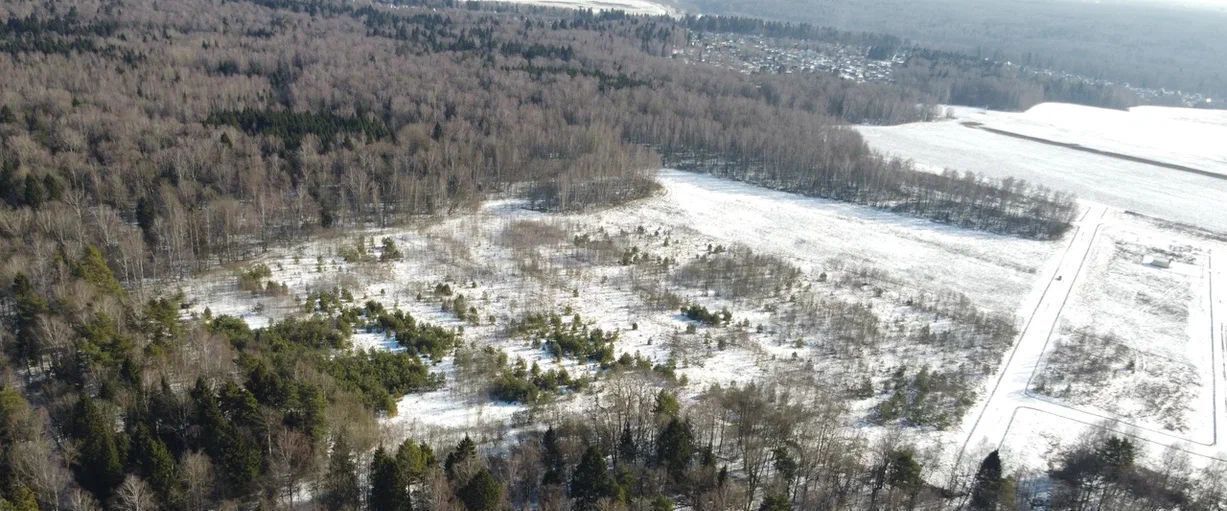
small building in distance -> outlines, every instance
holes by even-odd
[[[1142,264],[1158,268],[1170,268],[1171,264],[1171,260],[1165,257],[1158,255],[1145,255],[1142,259]]]

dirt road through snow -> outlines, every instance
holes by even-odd
[[[1045,288],[1025,322],[1017,341],[991,382],[984,398],[965,418],[957,432],[963,442],[953,466],[979,459],[989,451],[1002,448],[1010,437],[1038,428],[1060,433],[1071,429],[1102,428],[1160,447],[1173,446],[1203,460],[1227,461],[1224,447],[1227,442],[1227,368],[1224,364],[1226,317],[1224,263],[1218,251],[1211,251],[1206,267],[1211,308],[1209,318],[1210,335],[1201,339],[1210,343],[1208,354],[1211,360],[1213,377],[1209,391],[1212,401],[1208,415],[1196,419],[1214,422],[1202,435],[1186,435],[1137,425],[1124,418],[1101,411],[1068,404],[1049,397],[1029,392],[1033,378],[1060,322],[1061,313],[1077,285],[1095,284],[1084,280],[1092,277],[1083,270],[1108,210],[1101,206],[1092,206],[1082,218],[1066,249],[1044,270]]]

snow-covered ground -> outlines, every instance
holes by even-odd
[[[1020,113],[1002,112],[971,109],[955,109],[957,119],[980,123],[987,127],[1011,133],[1167,163],[1181,165],[1227,176],[1227,125],[1221,124],[1220,118],[1195,109],[1152,107],[1137,111],[1125,111],[1059,103],[1042,103]]]
[[[712,239],[744,245],[755,251],[783,256],[805,271],[814,272],[837,265],[864,265],[880,268],[920,288],[957,290],[989,309],[1014,313],[1019,297],[1029,291],[1035,270],[1054,252],[1052,244],[956,228],[919,219],[843,203],[770,190],[705,175],[676,171],[663,171],[657,176],[666,189],[665,196],[633,207],[601,214],[597,217],[625,225],[646,222],[684,227]]]
[[[1179,108],[1152,106],[1140,106],[1129,108],[1131,115],[1142,116],[1148,119],[1154,119],[1204,124],[1217,127],[1227,127],[1227,110],[1217,109],[1201,109]]]
[[[973,351],[947,343],[912,343],[908,333],[923,324],[937,334],[960,326],[919,304],[939,308],[964,299],[978,310],[1009,319],[1033,290],[1037,271],[1061,245],[981,233],[837,202],[808,198],[699,174],[665,170],[658,174],[664,191],[654,197],[600,212],[553,215],[524,210],[517,201],[493,201],[473,213],[400,229],[362,232],[272,251],[260,260],[272,271],[272,282],[286,282],[291,296],[271,297],[239,291],[234,268],[191,280],[184,287],[195,313],[235,314],[257,328],[299,309],[296,304],[310,289],[349,289],[357,303],[373,299],[433,324],[460,329],[467,344],[496,347],[514,360],[539,363],[543,370],[565,368],[573,377],[594,374],[595,365],[559,360],[507,333],[507,325],[527,312],[577,313],[592,326],[619,333],[615,355],[639,355],[658,365],[672,361],[689,384],[684,395],[693,396],[709,385],[763,381],[783,371],[839,382],[853,374],[857,383],[870,378],[879,389],[898,367],[965,373],[974,380],[990,372],[1001,346],[974,346]],[[522,422],[515,417],[528,407],[495,402],[456,387],[458,372],[452,356],[431,363],[447,382],[442,390],[407,396],[398,403],[398,414],[383,421],[390,434],[423,438],[464,430],[482,430],[489,439]],[[680,284],[668,271],[657,275],[655,263],[619,264],[624,250],[672,260],[672,269],[736,246],[748,247],[756,255],[771,256],[800,271],[796,281],[747,299]],[[881,324],[870,346],[847,349],[839,358],[828,355],[839,341],[784,316],[784,310],[803,314],[808,300],[820,318],[828,302],[863,308]],[[647,303],[644,287],[660,286],[685,302],[732,310],[737,327],[693,327],[675,308]],[[384,236],[394,239],[406,258],[398,262],[346,263],[338,254],[361,238],[372,256]],[[461,321],[441,307],[433,286],[445,282],[478,311],[479,321]],[[394,341],[376,333],[356,332],[351,341],[355,349],[399,349]],[[883,394],[856,403],[854,413],[864,414]],[[576,243],[577,235],[609,244],[603,249]],[[583,401],[584,395],[560,395],[559,407]],[[513,235],[537,229],[548,234]]]
[[[995,449],[1003,442],[1015,409],[1035,401],[1027,395],[1028,382],[1042,358],[1047,341],[1055,327],[1057,319],[1089,252],[1104,211],[1099,208],[1086,213],[1060,254],[1047,264],[1040,280],[1042,293],[1030,297],[1024,307],[1030,309],[1015,345],[1006,356],[996,375],[988,381],[979,401],[954,432],[953,438],[966,437],[959,456],[967,455],[970,459],[982,459],[984,452]]]
[[[962,125],[958,119],[887,127],[857,127],[871,147],[884,153],[916,162],[921,168],[939,172],[948,168],[999,178],[1012,177],[1077,194],[1080,198],[1113,207],[1227,233],[1227,215],[1222,207],[1227,203],[1227,181],[1210,177],[1002,135]],[[1197,115],[1200,110],[1172,109],[1150,109],[1137,114],[1144,117],[1154,115]],[[1000,116],[1025,115],[994,112],[980,113],[971,109],[955,109],[957,116],[977,116],[983,121]],[[1227,147],[1221,138],[1211,149],[1223,152]]]
[[[1211,389],[1213,375],[1209,321],[1207,253],[1216,244],[1157,226],[1129,215],[1115,215],[1103,226],[1087,260],[1085,279],[1080,279],[1064,310],[1042,367],[1033,379],[1031,391],[1085,407],[1108,411],[1142,427],[1173,432],[1203,442],[1213,442]],[[1171,260],[1168,268],[1143,263],[1148,256]]]
[[[495,234],[516,220],[550,220],[582,227],[630,232],[643,225],[665,229],[678,239],[667,252],[695,258],[706,244],[743,245],[757,252],[780,256],[808,273],[860,266],[876,268],[915,290],[952,290],[965,294],[982,308],[1014,314],[1020,300],[1031,288],[1035,272],[1054,252],[1055,244],[967,230],[860,206],[780,192],[696,173],[666,170],[657,175],[665,190],[660,196],[611,210],[579,215],[547,215],[519,209],[515,203],[490,203],[478,214],[447,221],[424,230],[372,231],[362,233],[369,241],[391,235],[409,255],[447,248],[431,258],[477,265],[511,259],[506,249],[488,242],[457,246],[462,237]],[[449,278],[443,263],[413,256],[387,267],[372,269],[339,261],[335,250],[348,240],[323,240],[295,248],[275,251],[263,259],[273,270],[273,281],[286,283],[292,291],[339,285],[350,288],[359,300],[375,299],[393,306],[415,306],[413,296],[425,282]],[[242,316],[256,327],[290,310],[287,299],[257,297],[237,290],[229,270],[189,282],[185,289],[190,297],[201,298],[198,309],[209,307],[212,313]],[[528,299],[531,289],[491,289],[492,283],[458,291],[470,295],[499,291],[519,296],[488,298],[493,304],[502,299]],[[558,303],[582,307],[585,301],[555,297]],[[454,320],[430,307],[431,319]],[[497,272],[486,270],[485,274],[493,279]],[[362,343],[379,344],[366,338]]]
[[[292,297],[265,297],[238,291],[233,269],[201,277],[185,287],[195,312],[238,315],[257,327],[292,312],[306,290],[344,287],[359,301],[376,300],[428,322],[459,330],[468,345],[492,347],[515,359],[580,376],[597,374],[595,365],[555,358],[508,332],[508,324],[529,312],[577,313],[591,326],[619,333],[614,355],[639,355],[657,365],[672,362],[689,383],[682,396],[693,396],[708,385],[763,381],[786,372],[840,385],[868,380],[876,394],[851,400],[851,422],[871,435],[884,430],[865,419],[896,369],[921,367],[966,377],[976,403],[946,431],[916,427],[912,433],[922,444],[942,441],[957,447],[950,459],[979,460],[985,450],[1001,446],[1013,461],[1039,466],[1046,452],[1097,426],[1132,435],[1157,450],[1174,444],[1204,460],[1217,456],[1227,438],[1222,339],[1227,242],[1124,213],[1119,206],[1090,203],[1076,230],[1058,242],[1040,242],[965,230],[867,208],[780,192],[700,174],[663,170],[657,175],[664,189],[657,196],[607,210],[561,215],[527,211],[515,200],[491,201],[477,211],[399,229],[361,232],[273,251],[263,258],[277,282],[287,282]],[[1055,396],[1030,389],[1065,326],[1109,323],[1131,351],[1173,359],[1195,376],[1181,391],[1186,426],[1166,424],[1134,402],[1118,406],[1076,394]],[[431,438],[464,430],[488,441],[529,423],[540,408],[496,402],[463,386],[454,356],[430,362],[447,381],[441,390],[401,398],[397,416],[382,421],[388,435]],[[795,281],[752,297],[729,296],[678,281],[675,269],[735,246],[773,257],[799,271]],[[916,342],[917,327],[938,333],[958,325],[913,303],[936,303],[960,295],[982,313],[1017,315],[1020,334],[1011,345],[985,346],[971,338],[967,344]],[[871,342],[849,349],[819,330],[785,317],[809,299],[825,312],[840,304],[870,312],[879,326]],[[684,319],[674,305],[662,306],[647,297],[659,291],[674,294],[674,300],[731,310],[737,326],[707,328]],[[406,257],[398,262],[347,263],[337,254],[359,238],[375,255],[380,237],[392,237]],[[476,321],[443,310],[433,288],[445,282],[478,311]],[[1137,250],[1170,252],[1180,257],[1170,270],[1143,268],[1129,260]],[[358,332],[352,342],[358,349],[398,349],[394,342],[378,334]],[[563,393],[553,406],[573,409],[602,387],[600,380],[586,391]],[[1119,371],[1106,381],[1124,397],[1136,377]],[[1052,160],[1072,175],[1088,170],[1055,152]],[[964,136],[994,135],[948,122],[920,127],[951,127]],[[1188,209],[1214,210],[1218,203],[1198,204],[1197,189],[1189,189]],[[626,264],[631,252],[648,262]],[[945,165],[962,154],[940,154]],[[1143,371],[1152,363],[1138,354]],[[1132,317],[1130,307],[1148,307]]]
[[[1222,338],[1222,300],[1213,295],[1224,279],[1210,257],[1225,248],[1223,242],[1157,227],[1123,213],[1097,207],[1085,216],[1067,248],[1044,270],[1044,293],[1026,320],[1025,329],[997,375],[991,379],[986,397],[968,414],[954,436],[966,435],[964,456],[979,460],[986,451],[1001,447],[1009,459],[1037,467],[1053,449],[1096,427],[1138,438],[1154,454],[1172,445],[1193,455],[1197,460],[1226,459],[1223,428],[1227,415],[1223,401]],[[1112,332],[1140,367],[1136,369],[1107,368],[1110,374],[1101,387],[1069,397],[1035,389],[1035,384],[1057,345],[1070,326]],[[1121,260],[1117,248],[1120,240],[1143,241],[1168,247],[1187,247],[1186,256],[1165,269],[1141,265],[1141,260]],[[1160,400],[1170,418],[1137,407],[1136,392],[1171,390],[1172,394]],[[1161,370],[1159,375],[1144,375],[1147,356],[1186,368],[1194,381],[1183,381],[1184,371]],[[1109,365],[1108,360],[1085,360],[1088,366]]]
[[[508,3],[514,3],[546,7],[589,9],[597,11],[612,10],[620,10],[631,14],[679,16],[682,12],[674,8],[664,4],[647,0],[474,0],[478,1],[496,1]]]
[[[1075,194],[1092,206],[1065,247],[1044,266],[1035,282],[1038,290],[1023,303],[1023,331],[996,374],[987,381],[980,398],[949,438],[962,443],[961,460],[979,460],[987,450],[1002,448],[1005,460],[1036,466],[1083,433],[1106,430],[1134,437],[1154,455],[1169,447],[1185,451],[1197,461],[1227,460],[1227,407],[1224,398],[1223,338],[1227,313],[1223,300],[1225,239],[1161,221],[1165,220],[1227,233],[1227,180],[1080,149],[1090,148],[1227,175],[1227,112],[1142,106],[1126,112],[1059,104],[1043,104],[1023,113],[996,112],[964,107],[951,107],[952,120],[887,127],[858,127],[873,149],[913,161],[926,171],[965,170],[999,178],[1014,177]],[[1170,269],[1142,265],[1143,255],[1159,255],[1173,260]],[[981,126],[1041,140],[994,133]],[[1126,214],[1125,210],[1156,217],[1158,221]],[[1066,148],[1046,141],[1080,146]]]

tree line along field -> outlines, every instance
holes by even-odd
[[[325,0],[137,1],[2,3],[0,38],[0,265],[3,362],[0,377],[0,509],[583,509],[990,508],[1040,497],[992,456],[945,482],[923,477],[944,460],[940,431],[962,414],[1014,335],[1013,300],[1077,213],[1073,196],[1015,180],[923,171],[872,152],[846,122],[890,123],[926,118],[933,95],[905,85],[856,84],[828,76],[748,75],[670,58],[687,41],[693,20],[426,1],[384,6]],[[1215,474],[1164,466],[1164,484],[1140,484],[1159,472],[1129,440],[1093,437],[1053,458],[1053,505],[1219,506]],[[742,208],[758,211],[758,238],[728,217]],[[732,179],[655,170],[672,163]],[[914,259],[886,257],[894,243],[910,248]]]

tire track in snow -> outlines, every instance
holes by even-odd
[[[1092,208],[1088,208],[1077,226],[1051,275],[1041,296],[1032,310],[1009,355],[1002,365],[992,389],[985,399],[984,404],[968,432],[955,459],[954,468],[960,464],[969,445],[977,438],[985,419],[993,409],[1004,406],[1008,409],[1009,403],[999,403],[1003,396],[1001,387],[1019,363],[1033,366],[1037,366],[1046,346],[1047,341],[1059,315],[1059,308],[1053,315],[1053,320],[1046,335],[1032,339],[1032,327],[1042,308],[1051,301],[1053,285],[1063,280],[1063,270],[1067,268],[1070,253],[1077,247],[1078,258],[1075,275],[1062,285],[1065,289],[1061,303],[1062,308],[1073,288],[1073,285],[1087,258],[1100,225],[1107,208],[1098,207],[1096,224],[1090,235],[1086,236],[1085,222],[1092,214]],[[1025,351],[1022,358],[1017,357],[1018,353],[1041,339],[1045,342],[1036,354]],[[998,444],[1003,443],[1008,427],[1007,423],[1007,430],[1003,431]],[[1029,385],[1030,377],[1023,386]],[[1017,389],[1006,389],[1013,393]],[[980,434],[981,440],[986,435]]]

